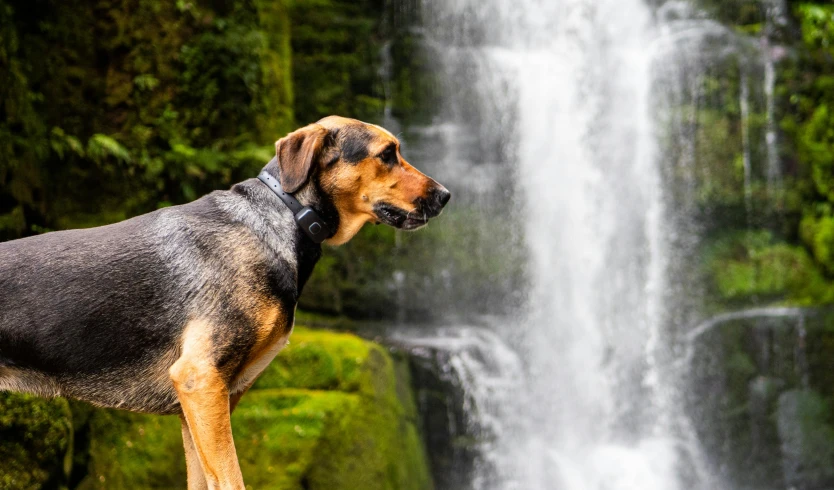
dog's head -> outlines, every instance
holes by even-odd
[[[364,224],[370,222],[383,223],[405,230],[414,230],[426,224],[429,219],[438,215],[450,198],[449,190],[411,166],[401,155],[399,141],[389,132],[381,127],[356,120],[335,116],[331,116],[297,130],[276,142],[280,184],[286,192],[294,193],[313,180],[321,192],[331,201],[339,215],[339,225],[334,235],[326,242],[335,245],[343,244],[352,238]]]

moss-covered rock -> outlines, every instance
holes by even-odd
[[[56,487],[65,481],[72,438],[71,416],[67,401],[62,399],[46,400],[28,395],[4,392],[0,392],[0,490],[33,490],[42,488]]]
[[[416,490],[432,488],[425,452],[417,429],[415,405],[411,395],[407,369],[402,369],[382,347],[352,335],[298,328],[292,337],[290,346],[280,354],[242,401],[232,418],[237,451],[244,477],[250,488],[301,490],[397,489]],[[158,417],[111,410],[95,410],[88,421],[89,454],[87,474],[78,488],[85,489],[131,489],[184,487],[186,475],[178,417]]]
[[[89,441],[88,465],[85,478],[79,484],[78,489],[184,488],[186,483],[186,467],[178,417],[170,416],[164,417],[113,410],[95,410],[90,418],[87,436]]]

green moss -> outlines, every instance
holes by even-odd
[[[359,389],[360,366],[366,366],[371,348],[369,343],[353,335],[296,328],[291,337],[289,346],[276,358],[254,385],[253,389],[288,388],[319,389],[332,389],[351,392]]]
[[[342,489],[419,490],[432,488],[425,452],[417,430],[415,405],[411,396],[407,368],[398,363],[380,346],[347,334],[297,328],[287,349],[277,357],[241,402],[232,419],[237,452],[248,488],[287,490],[338,490]],[[112,410],[95,410],[86,423],[89,427],[88,474],[78,488],[139,489],[185,487],[185,466],[178,418],[134,414]]]
[[[302,490],[302,482],[318,462],[318,451],[322,441],[331,437],[330,431],[343,419],[351,416],[360,402],[357,396],[336,392],[285,389],[281,390],[257,390],[247,395],[232,418],[238,455],[246,482],[252,488]]]
[[[179,418],[174,416],[165,417],[102,409],[94,411],[89,422],[89,464],[86,478],[78,485],[80,489],[184,488],[186,483],[184,453],[181,439]]]
[[[45,400],[33,396],[6,392],[0,392],[0,489],[14,490],[39,489],[45,486],[56,486],[65,482],[72,441],[71,416],[67,402],[62,399]]]

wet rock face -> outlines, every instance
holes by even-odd
[[[792,488],[799,490],[834,488],[834,470],[830,464],[834,459],[834,393],[830,363],[823,360],[834,358],[834,318],[830,313],[813,310],[792,310],[792,314],[779,318],[750,317],[720,323],[697,339],[690,369],[692,386],[688,406],[704,449],[730,488],[769,490]]]
[[[516,430],[512,409],[522,375],[521,361],[501,337],[486,327],[457,326],[452,328],[420,329],[411,332],[401,331],[390,336],[387,342],[408,353],[412,382],[422,425],[422,432],[430,459],[434,481],[438,490],[457,490],[507,488],[508,482],[502,480],[495,469],[509,450],[498,444],[497,435]]]
[[[834,459],[834,427],[830,424],[831,405],[825,397],[812,390],[792,390],[784,392],[779,398],[776,419],[781,446],[782,466],[785,482],[789,488],[804,489],[825,489],[834,487],[834,468],[831,464]]]
[[[465,490],[471,488],[474,468],[479,455],[479,450],[475,434],[476,430],[471,426],[470,417],[466,412],[466,395],[459,382],[449,371],[449,353],[426,348],[412,349],[409,362],[416,398],[417,408],[421,416],[421,429],[426,445],[437,490]]]

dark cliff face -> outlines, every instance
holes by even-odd
[[[698,106],[687,126],[697,159],[693,189],[684,189],[681,176],[669,176],[673,210],[687,214],[687,227],[698,239],[676,266],[684,277],[701,285],[701,290],[690,291],[689,314],[679,314],[678,323],[684,328],[710,317],[710,312],[742,311],[770,305],[825,306],[833,301],[829,229],[831,202],[829,184],[816,178],[831,167],[830,137],[824,135],[834,126],[826,115],[834,100],[823,88],[834,65],[830,41],[834,40],[834,8],[828,2],[720,2],[704,0],[691,3],[729,29],[740,42],[722,54],[709,44],[705,48],[706,70],[690,80],[702,88],[690,101]],[[776,319],[763,314],[723,321],[683,349],[693,349],[694,356],[688,366],[686,408],[709,461],[730,488],[831,488],[830,462],[834,444],[829,407],[834,400],[834,388],[831,384],[831,315],[825,308],[796,312]],[[672,157],[684,153],[669,138],[662,140]],[[747,143],[740,137],[746,131]]]
[[[830,461],[834,454],[834,419],[831,415],[832,371],[832,347],[834,343],[834,317],[831,310],[795,309],[778,316],[768,316],[749,309],[751,316],[717,323],[693,342],[689,380],[694,388],[687,398],[699,437],[714,467],[719,469],[722,478],[733,488],[779,489],[789,487],[807,489],[831,488],[834,482]]]
[[[466,394],[460,384],[460,380],[448,374],[449,355],[441,350],[423,350],[419,352],[411,350],[410,365],[417,406],[421,416],[421,432],[427,448],[433,476],[437,490],[466,490],[472,488],[474,472],[482,457],[479,450],[479,432],[472,414],[467,412]]]

